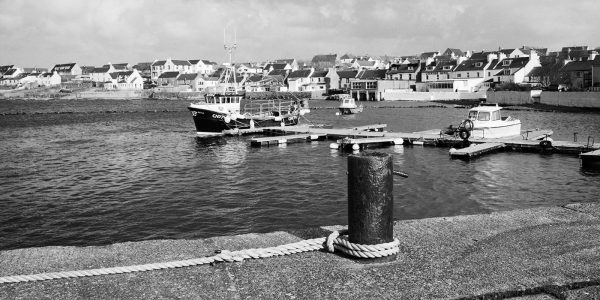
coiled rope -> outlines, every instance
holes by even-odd
[[[342,230],[340,231],[335,231],[327,237],[311,239],[269,248],[260,248],[231,251],[224,250],[214,256],[185,260],[118,267],[103,268],[72,271],[54,272],[25,275],[17,275],[0,277],[0,284],[39,281],[55,279],[83,277],[148,271],[155,270],[187,267],[220,262],[240,262],[246,259],[255,259],[286,255],[325,249],[331,252],[337,250],[351,256],[362,258],[378,258],[393,255],[399,253],[399,242],[397,238],[392,242],[375,245],[365,245],[350,243],[347,237],[348,230]]]

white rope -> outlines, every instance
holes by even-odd
[[[397,238],[392,242],[375,245],[367,245],[355,244],[348,241],[346,229],[341,231],[335,231],[326,238],[316,238],[269,248],[255,248],[236,251],[223,250],[218,254],[214,256],[168,262],[116,267],[83,270],[43,273],[27,275],[17,275],[0,277],[0,284],[39,281],[55,279],[117,274],[165,269],[186,267],[221,262],[240,262],[246,259],[257,259],[320,250],[324,248],[330,252],[339,251],[352,256],[360,258],[378,258],[393,255],[399,253],[399,242]]]

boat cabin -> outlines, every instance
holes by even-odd
[[[501,112],[502,107],[497,104],[492,105],[488,104],[489,105],[481,105],[477,107],[472,108],[469,112],[468,119],[472,121],[501,121],[507,119],[502,117]]]
[[[208,94],[205,96],[205,100],[207,104],[228,104],[232,103],[235,104],[239,104],[244,96],[243,94]]]

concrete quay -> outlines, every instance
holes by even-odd
[[[315,251],[270,258],[142,272],[19,283],[0,283],[0,299],[307,299],[600,299],[600,204],[570,204],[565,206],[527,209],[487,214],[395,221],[394,236],[400,240],[400,253],[393,262],[372,264],[323,251]],[[262,247],[270,247],[328,235],[333,230],[338,230],[342,226],[331,226],[293,232],[278,232],[188,240],[158,240],[89,247],[48,247],[0,251],[0,277],[7,276],[144,264],[212,256],[217,249],[237,250]]]

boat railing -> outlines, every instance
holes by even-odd
[[[241,112],[244,114],[264,116],[273,116],[271,115],[279,116],[287,114],[291,111],[295,102],[294,100],[276,99],[260,99],[258,100],[252,100],[244,103],[241,108]]]

